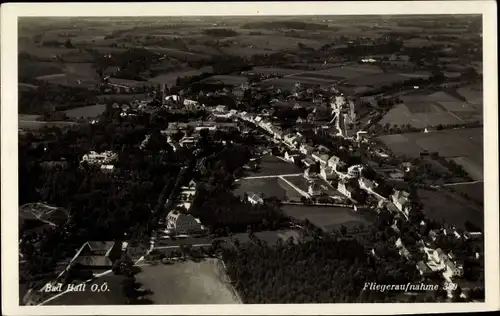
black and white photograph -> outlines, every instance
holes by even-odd
[[[486,303],[486,284],[498,279],[498,233],[498,101],[485,95],[497,96],[497,82],[486,82],[486,74],[498,71],[485,66],[485,23],[483,13],[435,13],[372,14],[316,9],[316,14],[254,14],[197,14],[169,15],[168,4],[148,3],[148,15],[122,14],[97,9],[95,15],[49,13],[38,15],[17,13],[15,47],[9,69],[16,68],[17,79],[4,99],[4,72],[2,78],[2,245],[4,229],[13,232],[8,255],[15,264],[1,273],[17,275],[9,304],[21,307],[73,307],[71,314],[87,306],[122,306],[121,312],[138,306],[189,306],[203,310],[205,305],[234,305],[374,303],[440,303],[432,306],[451,306],[455,303]],[[4,107],[13,108],[18,117],[5,117]],[[491,2],[479,1],[483,8],[495,9]],[[234,312],[246,313],[242,307],[234,307]],[[2,56],[2,72],[8,64]],[[280,9],[292,5],[282,1]]]

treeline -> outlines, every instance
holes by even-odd
[[[213,28],[211,29],[207,29],[203,30],[203,33],[210,36],[223,37],[228,37],[237,36],[240,34],[234,30],[230,29],[225,29]]]
[[[314,23],[310,22],[292,21],[265,21],[263,22],[253,22],[242,25],[242,28],[247,29],[288,29],[309,30],[328,30],[329,26],[325,24]]]
[[[97,103],[97,98],[92,92],[85,88],[47,84],[43,82],[37,82],[35,83],[40,86],[36,89],[19,91],[19,99],[18,108],[20,113],[27,114],[44,114],[44,112],[56,110],[57,111],[61,111],[84,106],[93,105]]]

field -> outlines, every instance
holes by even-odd
[[[319,49],[325,42],[312,39],[299,38],[293,37],[284,36],[281,34],[273,34],[269,35],[242,35],[234,37],[228,37],[220,42],[232,42],[241,47],[259,49],[273,51],[279,51],[291,49],[296,49],[299,42],[307,46],[315,49]]]
[[[69,292],[49,302],[44,305],[126,305],[127,300],[123,292],[121,283],[126,277],[115,275],[108,275],[97,279],[87,284],[85,291],[78,291]],[[99,287],[106,282],[108,286],[108,291],[95,292],[91,291],[92,284],[95,284]]]
[[[253,70],[255,72],[265,74],[272,74],[285,75],[289,75],[297,73],[302,72],[301,70],[288,68],[282,68],[264,67],[254,67]]]
[[[340,225],[351,226],[361,223],[369,223],[363,217],[352,210],[353,209],[338,207],[323,207],[309,206],[287,205],[282,207],[286,215],[302,220],[307,218],[310,222],[326,231],[332,231],[338,229]]]
[[[247,176],[259,176],[280,175],[293,174],[302,173],[302,170],[297,166],[291,163],[286,162],[274,156],[264,156],[261,160],[259,165],[260,169],[256,172],[249,173]]]
[[[217,75],[206,79],[202,80],[202,82],[207,83],[222,83],[228,85],[238,86],[242,84],[243,83],[247,82],[247,78],[246,77],[230,75]]]
[[[132,100],[146,100],[147,98],[146,94],[102,94],[104,95],[99,95],[97,96],[98,100],[98,102],[101,102],[107,99],[112,100],[118,102],[129,102]]]
[[[393,80],[397,77],[398,80],[406,79],[404,76],[396,74],[392,75],[384,74],[382,72],[378,67],[367,65],[347,65],[343,66],[319,65],[318,70],[309,71],[296,69],[297,70],[292,70],[280,71],[285,76],[282,78],[275,78],[265,81],[266,84],[273,84],[278,87],[289,89],[293,88],[294,84],[298,82],[311,85],[318,85],[325,87],[344,80],[360,80],[360,83],[355,82],[356,86],[366,84],[362,82],[377,83],[381,80],[377,79],[362,79],[365,78],[369,78],[372,76],[377,76],[381,78],[389,78],[386,80]]]
[[[64,71],[64,67],[60,63],[52,62],[43,62],[23,61],[19,62],[18,74],[19,78],[33,78],[41,76],[61,73]]]
[[[45,63],[37,63],[35,69],[39,68],[38,72],[39,72],[35,78],[53,84],[58,84],[67,86],[82,87],[95,87],[99,82],[96,76],[96,72],[92,67],[92,63],[66,63],[62,64],[53,62],[49,62]],[[23,70],[23,75],[27,75],[31,70]],[[45,68],[41,66],[45,64]]]
[[[379,74],[370,74],[349,79],[346,82],[346,84],[356,86],[368,86],[376,88],[382,87],[386,85],[390,85],[398,82],[402,82],[408,78],[400,74],[396,73],[389,73],[385,74],[384,72]]]
[[[380,122],[381,124],[402,125],[409,124],[414,127],[420,128],[436,126],[440,124],[444,125],[449,124],[460,124],[468,122],[482,120],[482,103],[478,103],[479,96],[474,94],[474,90],[468,90],[470,99],[474,102],[465,102],[456,97],[444,92],[437,92],[430,94],[415,94],[407,95],[402,97],[403,103],[397,105],[387,113]],[[459,95],[461,91],[456,91]]]
[[[440,156],[453,159],[458,163],[462,165],[465,170],[469,172],[471,176],[478,179],[482,179],[483,169],[483,128],[470,128],[468,129],[457,129],[424,133],[413,133],[389,135],[379,137],[391,150],[397,154],[416,157],[424,150],[431,152],[438,152]]]
[[[96,105],[77,108],[65,111],[66,115],[71,118],[76,118],[83,117],[90,118],[99,116],[101,114],[105,111],[106,107],[104,104],[100,104]]]
[[[465,221],[469,221],[480,228],[484,228],[484,214],[482,209],[475,207],[465,199],[455,194],[443,191],[418,190],[418,195],[424,207],[423,210],[424,214],[435,220],[442,220],[447,223],[457,226],[459,228],[464,228]]]
[[[404,104],[398,104],[385,115],[379,123],[383,125],[387,124],[394,125],[404,125],[408,124],[417,128],[433,127],[440,124],[444,125],[453,124],[461,124],[465,122],[455,115],[455,116],[435,104],[425,103],[408,103]]]
[[[212,72],[212,67],[205,67],[198,69],[190,68],[177,71],[167,72],[165,73],[149,79],[150,82],[155,83],[163,83],[169,85],[174,85],[178,76],[179,77],[181,78],[191,76],[198,75],[204,72]]]
[[[74,122],[68,122],[64,121],[50,122],[41,121],[29,120],[24,120],[20,118],[18,122],[18,127],[19,129],[30,130],[37,130],[43,127],[48,127],[55,126],[59,127],[70,126],[77,124]]]
[[[301,195],[294,189],[284,181],[278,178],[264,178],[262,179],[251,179],[241,180],[236,184],[239,186],[235,189],[235,193],[241,196],[245,193],[249,194],[254,193],[258,194],[263,193],[265,197],[276,197],[282,200],[300,200]],[[290,181],[290,180],[297,177],[290,177],[286,179]]]
[[[455,192],[463,193],[470,197],[479,201],[484,201],[484,183],[474,183],[470,184],[467,184],[453,185],[452,188]]]
[[[170,265],[158,265],[142,266],[142,271],[136,275],[136,279],[146,288],[150,289],[153,293],[148,297],[156,304],[236,304],[240,303],[239,298],[235,295],[231,286],[227,281],[227,277],[219,261],[215,259],[211,259],[198,262],[192,262],[190,261],[177,263]]]

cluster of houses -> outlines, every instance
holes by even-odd
[[[94,151],[92,151],[87,154],[84,155],[81,162],[85,162],[91,165],[98,166],[100,166],[101,170],[106,171],[112,171],[114,170],[114,166],[113,162],[117,159],[118,155],[112,151],[105,151],[101,153],[98,153]]]
[[[449,233],[444,227],[440,230],[431,230],[425,238],[427,240],[420,239],[416,244],[418,252],[423,255],[421,260],[416,263],[416,267],[420,274],[425,277],[433,275],[441,275],[447,284],[457,284],[461,286],[461,279],[464,275],[464,267],[462,262],[456,258],[452,251],[447,253],[440,248],[433,246],[433,241],[441,234],[445,235]],[[408,261],[412,259],[412,255],[400,238],[396,241],[395,245],[401,256],[405,257]],[[452,232],[456,239],[465,238],[463,239],[475,238],[482,233],[459,233],[453,227]],[[451,287],[448,292],[448,295],[451,299],[454,295]],[[481,259],[481,255],[476,251],[475,256],[476,259]],[[461,297],[465,297],[463,291]]]
[[[196,122],[180,123],[170,124],[167,129],[161,131],[162,134],[167,137],[167,141],[172,147],[174,151],[176,151],[183,147],[186,148],[193,148],[200,136],[202,130],[206,130],[211,133],[218,131],[237,131],[239,126],[234,122],[205,121],[198,121]],[[183,135],[180,140],[175,139],[174,135],[178,134],[180,131]]]

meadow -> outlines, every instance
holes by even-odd
[[[312,223],[317,226],[326,231],[333,231],[337,229],[342,225],[347,226],[347,227],[356,225],[360,223],[368,224],[369,222],[359,214],[349,208],[335,207],[304,206],[301,205],[284,205],[282,208],[286,215],[287,215],[300,220],[308,219]]]
[[[78,118],[82,117],[89,118],[97,117],[105,111],[106,107],[104,104],[99,104],[95,105],[83,107],[82,107],[64,111],[68,117],[73,118]]]
[[[145,265],[141,267],[142,271],[136,275],[136,279],[146,288],[150,289],[153,293],[148,297],[156,304],[237,304],[241,303],[237,295],[228,281],[228,278],[221,263],[218,259],[209,259],[198,262],[187,261],[185,262],[179,262],[169,265],[157,264],[159,265]]]
[[[445,222],[456,226],[456,227],[464,229],[464,225],[466,221],[469,221],[478,227],[483,228],[484,226],[484,214],[483,209],[474,206],[465,199],[455,194],[449,192],[443,191],[423,190],[419,189],[417,193],[423,205],[423,211],[425,215],[432,219]]]
[[[461,129],[457,129],[438,131],[433,131],[429,133],[413,133],[385,135],[378,138],[387,145],[391,150],[397,154],[413,157],[418,157],[422,151],[426,150],[431,153],[438,152],[440,156],[454,160],[459,164],[474,178],[482,179],[483,169],[483,128],[465,128]]]

